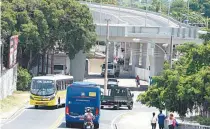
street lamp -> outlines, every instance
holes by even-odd
[[[101,16],[102,4],[102,0],[100,0],[100,25],[101,23]]]
[[[105,69],[104,84],[104,95],[107,95],[107,83],[108,69],[108,55],[109,41],[109,22],[112,20],[108,19],[105,19],[106,23],[107,21],[107,26],[106,41],[106,52],[105,65]]]
[[[170,69],[172,69],[172,60],[173,46],[173,36],[171,35],[170,47],[169,45],[170,49],[169,50],[169,56],[168,61],[170,65]],[[158,45],[153,42],[155,41],[144,40],[146,41],[149,43],[150,43],[156,46],[161,49],[164,53],[165,54],[164,58],[166,59],[167,55],[166,51],[161,47]],[[133,41],[138,42],[143,41],[143,40],[134,38]],[[163,44],[162,46],[166,48],[167,48],[169,44]],[[166,114],[168,117],[168,112],[166,108]],[[148,56],[148,53],[147,54]]]
[[[148,5],[148,1],[146,0],[146,10],[145,23],[145,28],[147,25],[147,17]]]

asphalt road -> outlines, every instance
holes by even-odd
[[[117,18],[118,18],[122,21],[123,21],[129,25],[136,25],[145,26],[145,21],[146,13],[144,12],[136,11],[123,8],[112,7],[104,6],[103,5],[101,9],[99,5],[89,4],[88,5],[92,11],[100,12],[100,9],[101,11],[103,13],[109,15],[113,15]],[[149,13],[147,13],[147,18],[146,23],[147,27],[153,27],[151,26],[160,27],[166,27],[170,26],[171,27],[178,27],[179,25],[171,21],[166,18],[156,15]],[[105,23],[104,18],[104,16],[101,21],[101,22]],[[97,23],[99,23],[99,20],[94,21]],[[98,19],[100,16],[98,12],[98,14]],[[119,11],[120,9],[120,13]]]
[[[60,129],[65,128],[65,123],[64,114],[65,110],[64,107],[57,109],[42,107],[44,108],[35,109],[31,106],[28,106],[22,113],[15,117],[15,119],[14,119],[2,126],[2,129],[53,129],[57,128]],[[127,109],[128,108],[122,108],[119,110],[105,109],[101,110],[101,114],[100,129],[111,129],[110,125],[112,124],[117,117],[125,113],[133,112],[134,111],[138,112],[140,109],[139,108],[139,104],[137,103],[135,103],[132,111]],[[135,100],[139,92],[134,92],[135,97],[134,98]]]

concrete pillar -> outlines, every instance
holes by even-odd
[[[86,55],[82,50],[74,56],[76,57],[70,61],[70,72],[71,76],[75,77],[74,78],[74,81],[83,81],[85,73],[86,56]]]
[[[132,68],[132,76],[135,76],[135,67],[138,67],[139,66],[139,62],[140,50],[140,43],[132,43],[131,46],[131,54]]]
[[[147,65],[147,48],[148,44],[147,43],[143,43],[142,46],[142,68],[146,69],[147,68],[146,63]]]
[[[162,72],[164,64],[164,58],[165,54],[164,53],[159,47],[155,46],[154,53],[155,53],[154,58],[155,69],[154,67],[155,71],[154,69],[154,75],[157,75],[161,73],[159,72]],[[162,46],[162,44],[156,44],[159,46],[163,48],[164,49]]]
[[[115,49],[114,42],[110,42],[109,46],[109,50],[108,54],[109,56],[108,57],[108,61],[112,62],[114,59],[114,53]]]

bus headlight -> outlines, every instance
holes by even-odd
[[[53,100],[55,97],[56,96],[51,96],[49,99],[49,100]]]
[[[30,95],[30,99],[34,100],[35,99],[31,96]]]

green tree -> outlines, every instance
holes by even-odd
[[[166,108],[170,111],[174,111],[178,112],[180,116],[184,116],[188,111],[192,111],[196,107],[207,107],[210,103],[209,99],[210,73],[210,44],[202,45],[197,45],[193,43],[189,43],[181,45],[177,48],[182,54],[182,57],[177,61],[173,65],[173,69],[169,69],[168,64],[164,65],[164,71],[158,76],[153,77],[154,83],[150,89],[146,93],[139,95],[139,99],[143,103],[149,106],[153,106],[162,109]]]
[[[33,63],[38,57],[41,53],[43,57],[47,51],[51,51],[55,45],[58,45],[60,50],[68,53],[70,58],[74,58],[75,54],[82,50],[86,52],[95,44],[96,36],[95,30],[95,26],[93,23],[93,19],[89,9],[86,5],[83,5],[73,0],[16,0],[11,0],[9,1],[3,1],[1,5],[1,12],[2,21],[1,19],[2,28],[1,33],[2,33],[1,37],[3,41],[5,47],[4,52],[6,60],[7,58],[9,39],[12,35],[17,34],[19,35],[18,59],[19,63],[22,67],[30,69],[32,65],[37,63]]]

